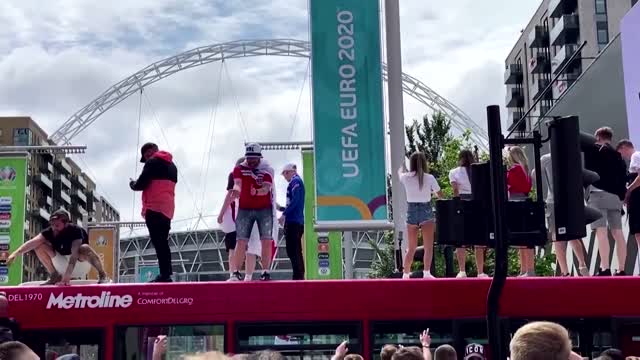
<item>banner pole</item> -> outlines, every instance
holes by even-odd
[[[405,150],[403,104],[401,47],[399,0],[385,0],[386,38],[386,49],[388,76],[388,113],[390,140],[391,176],[392,198],[394,229],[394,246],[397,253],[400,249],[400,241],[404,227],[407,204],[404,189],[400,183],[397,171],[405,162]]]

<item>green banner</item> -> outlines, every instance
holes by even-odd
[[[149,266],[145,265],[141,266],[138,266],[137,273],[137,282],[149,282],[155,279],[160,273],[159,267],[156,265]]]
[[[306,191],[305,196],[305,218],[304,249],[305,269],[306,279],[322,280],[320,279],[342,279],[343,275],[342,270],[342,254],[341,237],[340,233],[335,232],[318,234],[314,231],[314,217],[315,195],[313,191]],[[315,179],[314,162],[313,150],[302,150],[303,170],[303,180],[307,188],[313,188]]]
[[[10,267],[7,267],[6,261],[10,253],[14,251],[23,244],[24,240],[25,208],[27,176],[27,165],[28,155],[6,154],[0,154],[0,285],[17,285],[22,283],[22,276],[23,270],[22,261],[22,257],[18,257]]]
[[[349,0],[310,0],[312,50],[312,84],[315,152],[317,173],[316,184],[318,222],[346,222],[374,220],[387,222],[384,125],[382,89],[379,1]]]

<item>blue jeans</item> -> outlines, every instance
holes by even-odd
[[[407,224],[412,225],[418,226],[423,224],[434,220],[434,216],[432,207],[430,203],[408,203],[407,220]]]
[[[273,222],[273,209],[269,207],[262,209],[239,209],[236,219],[236,227],[237,239],[248,241],[250,238],[253,227],[256,221],[261,240],[272,240]]]

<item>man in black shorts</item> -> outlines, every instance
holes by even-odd
[[[7,261],[8,265],[12,263],[16,257],[28,252],[34,250],[40,262],[44,265],[50,276],[42,285],[69,285],[71,278],[83,277],[89,271],[91,267],[95,268],[99,275],[98,284],[109,282],[98,255],[88,244],[88,235],[84,229],[70,222],[70,217],[67,211],[59,209],[50,216],[50,226],[32,239],[26,242],[10,255]]]

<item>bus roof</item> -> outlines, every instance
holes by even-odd
[[[25,328],[55,328],[100,327],[114,325],[170,324],[223,322],[228,320],[243,321],[361,320],[388,320],[478,318],[486,315],[485,303],[491,279],[471,279],[405,280],[374,280],[242,282],[234,283],[221,282],[197,283],[88,285],[60,287],[4,287],[9,299],[9,313]],[[512,278],[507,280],[501,303],[501,316],[539,318],[570,317],[639,317],[640,311],[637,300],[640,296],[640,278],[627,277],[613,278],[595,278]]]

